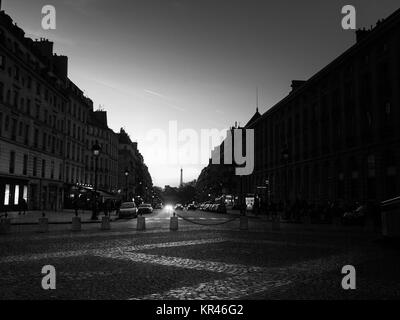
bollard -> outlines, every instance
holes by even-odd
[[[11,233],[11,219],[9,218],[2,218],[0,221],[0,234],[7,234]]]
[[[73,217],[72,220],[72,231],[81,231],[81,218],[79,217]]]
[[[139,216],[137,218],[137,231],[142,231],[146,230],[146,228],[145,217]]]
[[[248,230],[248,217],[246,216],[241,216],[240,219],[240,230]]]
[[[39,219],[38,232],[43,233],[47,233],[48,231],[48,218],[45,218],[43,217]]]
[[[272,230],[275,231],[279,231],[281,229],[280,226],[280,217],[279,215],[272,217]]]
[[[101,229],[101,230],[105,231],[106,230],[110,230],[111,228],[110,222],[110,218],[107,216],[106,216],[102,218]]]
[[[178,229],[178,217],[174,216],[172,218],[171,216],[170,223],[170,230],[173,231],[177,231]]]

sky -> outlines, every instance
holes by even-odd
[[[355,43],[355,31],[341,29],[342,7],[348,4],[355,6],[357,14],[357,27],[367,27],[388,16],[400,7],[398,0],[354,0],[350,2],[337,0],[322,1],[314,0],[294,1],[226,0],[54,0],[2,0],[2,7],[31,38],[45,37],[55,42],[55,53],[69,56],[69,77],[94,101],[94,105],[108,111],[108,126],[117,132],[122,126],[138,144],[156,186],[178,185],[182,166],[185,181],[196,180],[212,147],[203,146],[200,133],[204,130],[217,129],[221,131],[237,122],[244,125],[254,114],[257,104],[262,114],[290,92],[291,80],[306,80]],[[56,30],[42,30],[42,6],[49,4],[56,8]],[[192,160],[172,156],[186,152],[192,156]],[[174,125],[183,140],[176,141]]]

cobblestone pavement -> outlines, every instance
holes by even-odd
[[[272,232],[269,226],[245,232],[236,229],[212,228],[185,228],[178,232],[170,232],[162,229],[139,232],[130,229],[116,230],[104,233],[94,229],[78,233],[65,232],[44,234],[30,233],[0,237],[0,299],[188,299],[337,299],[400,298],[400,263],[399,246],[391,245],[378,241],[376,236],[355,234],[325,229],[307,231],[301,226],[294,226],[280,231]],[[341,270],[344,265],[355,265],[357,272],[357,290],[347,292],[341,288],[342,277]],[[57,290],[42,290],[41,285],[42,277],[41,270],[44,265],[54,265],[57,273]]]

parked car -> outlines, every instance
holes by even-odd
[[[163,207],[164,206],[160,203],[156,203],[158,204],[155,204],[154,209],[162,209]]]
[[[180,210],[180,211],[184,210],[184,208],[182,204],[176,204],[175,206],[175,210]]]
[[[147,214],[151,214],[153,211],[153,209],[151,205],[149,204],[141,204],[138,208],[137,213],[138,215]]]
[[[137,217],[137,208],[134,202],[125,202],[121,204],[121,205],[118,212],[118,216],[119,218],[130,217]]]
[[[366,206],[364,205],[359,205],[356,210],[345,212],[342,218],[342,223],[345,225],[362,225],[364,222],[366,214]]]
[[[187,210],[190,211],[195,211],[197,209],[195,205],[194,204],[190,204],[187,206]]]
[[[216,207],[216,211],[217,213],[221,213],[226,214],[227,212],[226,206],[223,204],[217,204]]]

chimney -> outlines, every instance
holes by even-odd
[[[59,56],[55,55],[54,57],[53,55],[53,63],[54,73],[58,75],[59,77],[63,78],[67,78],[68,76],[68,57],[66,56]]]
[[[298,89],[305,84],[306,81],[302,80],[292,80],[291,89],[292,87],[292,92]]]
[[[107,128],[108,127],[107,122],[107,112],[105,111],[98,110],[93,113],[93,114],[96,120],[105,128]]]
[[[362,29],[358,29],[356,32],[356,40],[357,44],[359,42],[367,36],[368,36],[371,31],[372,30],[368,30],[364,28]]]
[[[53,55],[53,42],[43,38],[42,37],[39,41],[35,41],[33,44],[36,49],[39,50],[40,54],[47,58],[51,58]]]

